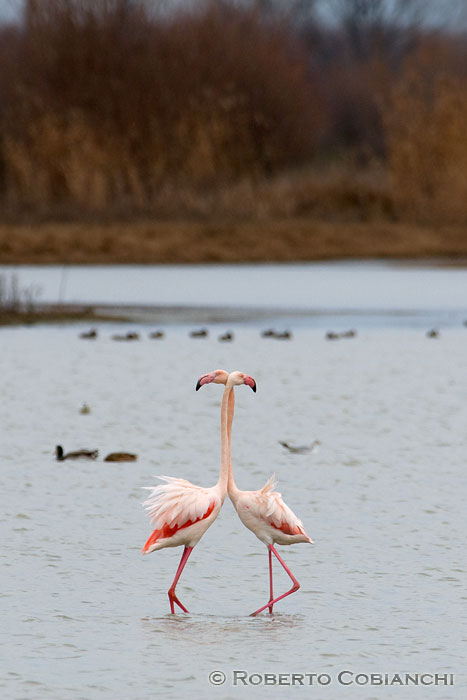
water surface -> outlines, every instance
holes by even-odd
[[[143,339],[134,343],[115,343],[109,336],[128,327],[101,324],[97,341],[79,340],[83,324],[0,329],[2,392],[0,423],[2,430],[1,485],[3,508],[0,516],[3,673],[0,682],[0,696],[8,700],[138,700],[155,697],[200,699],[313,697],[326,700],[386,698],[465,698],[465,654],[467,629],[465,544],[467,328],[450,325],[431,341],[419,327],[399,328],[367,325],[352,339],[326,342],[322,328],[294,325],[292,342],[260,338],[261,325],[234,324],[235,341],[230,344],[219,343],[214,325],[208,339],[191,340],[187,324],[168,325],[163,341],[148,340],[149,325],[137,325]],[[275,615],[247,616],[268,599],[267,548],[240,524],[229,501],[192,554],[176,591],[191,613],[170,616],[167,593],[182,551],[169,548],[141,558],[140,550],[151,529],[142,507],[143,486],[156,483],[153,474],[177,475],[203,485],[216,483],[220,459],[219,426],[221,387],[212,384],[195,393],[197,376],[218,367],[243,370],[256,377],[258,393],[239,386],[233,436],[233,461],[239,488],[260,488],[274,471],[284,498],[301,519],[316,544],[281,547],[280,552],[300,582],[301,590],[277,604]],[[361,673],[454,673],[456,685],[394,688],[338,685],[338,673],[344,670]],[[293,688],[232,685],[233,671],[253,673],[318,673],[331,675],[331,685]],[[99,448],[98,462],[57,463],[52,454],[57,442],[67,449]],[[304,445],[317,437],[323,443],[317,455],[288,454],[278,440]],[[102,456],[113,450],[137,451],[140,459],[135,464],[103,463]],[[290,581],[276,566],[276,591],[285,591]],[[216,687],[208,681],[213,670],[226,673],[226,683]],[[78,413],[84,400],[92,407],[89,416]]]
[[[246,265],[52,266],[0,266],[0,274],[16,273],[20,286],[34,285],[43,302],[124,303],[181,306],[232,306],[311,310],[367,310],[394,311],[467,309],[467,272],[465,267],[442,267],[428,263],[414,266],[375,261],[371,262],[356,261],[325,263]]]

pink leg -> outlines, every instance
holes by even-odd
[[[270,601],[265,605],[251,614],[251,616],[255,616],[267,608],[271,609],[273,605],[283,598],[293,593],[299,589],[300,585],[290,570],[275,549],[273,545],[269,545],[269,551],[273,553],[276,557],[287,573],[291,579],[293,583],[293,585],[291,589],[285,593]]]
[[[269,602],[270,602],[274,599],[273,592],[273,582],[272,561],[272,552],[270,547],[268,545],[269,565],[269,577],[270,591],[270,595]],[[269,605],[269,613],[272,614],[273,612],[273,605]]]
[[[172,615],[175,612],[174,607],[175,602],[184,612],[188,613],[188,611],[178,599],[175,593],[175,588],[186,563],[194,547],[185,547],[184,551],[181,558],[176,574],[168,593]]]

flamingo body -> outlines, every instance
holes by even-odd
[[[302,522],[283,501],[280,493],[274,490],[276,483],[273,475],[261,490],[253,491],[231,491],[230,495],[234,506],[242,523],[256,535],[267,546],[274,544],[287,545],[303,542],[313,543],[311,539],[306,533]]]

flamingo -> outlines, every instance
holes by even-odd
[[[280,494],[274,490],[276,484],[275,475],[271,476],[262,489],[254,491],[242,491],[237,488],[233,476],[231,461],[231,431],[234,414],[234,391],[230,391],[228,399],[228,459],[229,463],[228,490],[229,496],[240,519],[246,527],[252,531],[268,548],[270,597],[267,603],[250,615],[254,617],[267,608],[272,615],[274,605],[280,600],[297,591],[301,586],[288,567],[275,549],[274,544],[287,545],[303,542],[312,544],[313,542],[307,534],[301,521],[284,502]],[[292,587],[286,593],[274,598],[273,589],[272,554],[276,557],[292,581]],[[233,372],[228,377],[226,386],[242,384],[242,372]],[[220,375],[217,383],[222,383],[221,379],[225,375]]]
[[[144,504],[155,528],[142,549],[142,553],[146,554],[167,547],[184,546],[184,550],[172,584],[168,591],[171,613],[175,613],[175,603],[185,612],[189,612],[175,594],[175,588],[188,559],[194,547],[217,517],[226,497],[228,476],[228,442],[227,431],[228,409],[228,397],[232,389],[232,385],[227,385],[228,373],[223,370],[217,370],[199,378],[196,386],[197,390],[205,383],[221,383],[226,385],[221,406],[221,434],[222,438],[221,465],[218,481],[214,487],[206,488],[195,485],[184,479],[163,476],[158,478],[166,482],[165,484],[146,488],[151,492]],[[255,389],[254,380],[246,376],[244,383]]]

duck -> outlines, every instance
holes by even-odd
[[[88,331],[86,331],[79,334],[80,339],[96,339],[98,335],[97,330],[95,329],[91,329]]]
[[[274,329],[269,328],[261,332],[261,337],[274,337],[276,332],[275,333]]]
[[[321,444],[320,440],[314,440],[310,445],[298,446],[293,446],[287,443],[288,442],[279,441],[279,445],[280,444],[290,452],[296,454],[312,454],[318,451],[318,449]]]
[[[191,331],[189,335],[193,338],[203,338],[208,336],[208,330],[205,328],[201,328],[203,329],[195,330]]]
[[[68,459],[89,459],[93,460],[97,459],[98,455],[98,450],[88,450],[84,449],[70,452],[65,454],[61,445],[57,445],[55,451],[57,461],[64,461]]]
[[[164,336],[164,332],[159,330],[152,332],[149,334],[149,338],[152,339],[162,339]]]
[[[135,332],[127,332],[126,335],[119,335],[117,334],[112,336],[112,339],[116,341],[126,341],[139,340],[140,338],[139,334]]]
[[[218,339],[221,342],[229,342],[233,340],[233,336],[234,337],[232,332],[229,331],[219,336]]]
[[[340,338],[340,336],[339,334],[332,331],[328,331],[326,334],[326,339],[329,340],[336,340]]]
[[[133,462],[137,460],[137,456],[136,454],[121,452],[114,452],[108,454],[104,459],[105,462]]]
[[[286,331],[274,333],[273,337],[280,340],[284,339],[288,340],[292,339],[292,334],[291,332],[286,330]]]
[[[357,333],[358,332],[354,329],[350,329],[350,330],[342,332],[340,335],[340,337],[345,338],[351,338],[356,337]]]
[[[435,329],[430,329],[426,334],[427,337],[430,338],[438,338],[439,336],[439,331]]]
[[[91,410],[88,404],[87,403],[83,403],[79,411],[79,413],[83,415],[87,415],[91,413]]]

